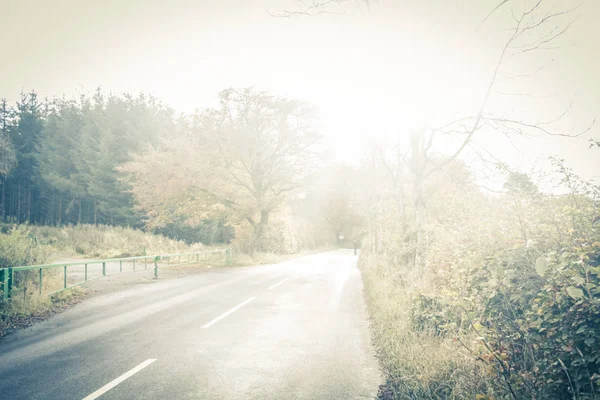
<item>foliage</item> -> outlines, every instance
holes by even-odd
[[[111,95],[106,96],[99,90],[92,97],[82,96],[78,99],[57,98],[40,102],[36,92],[22,93],[20,100],[13,109],[4,100],[0,104],[0,174],[8,175],[2,186],[2,203],[3,217],[10,222],[19,223],[25,222],[55,225],[67,223],[101,223],[140,226],[143,218],[133,207],[133,198],[127,185],[120,180],[116,167],[129,159],[129,152],[138,151],[149,144],[157,143],[159,136],[175,130],[175,121],[170,110],[151,96]]]
[[[257,249],[262,246],[261,240],[266,232],[271,213],[280,208],[288,195],[302,186],[303,179],[314,167],[319,136],[313,128],[314,109],[306,104],[251,89],[228,89],[220,93],[220,107],[195,114],[190,122],[190,130],[186,134],[165,139],[159,148],[150,148],[120,169],[128,174],[128,181],[133,185],[133,192],[142,209],[147,213],[150,226],[161,227],[174,218],[183,219],[190,224],[198,224],[200,220],[228,218],[232,225],[244,221],[252,226]]]
[[[373,339],[382,367],[386,373],[385,382],[380,388],[378,397],[383,400],[402,399],[474,399],[478,395],[493,393],[492,383],[483,367],[451,337],[437,335],[433,329],[413,329],[412,320],[412,312],[419,294],[408,290],[404,283],[403,271],[399,271],[388,257],[373,253],[370,249],[362,250],[359,263],[365,287],[365,294],[370,317]]]
[[[6,268],[39,263],[45,260],[46,255],[41,245],[31,233],[31,229],[24,225],[20,226],[13,226],[4,234],[0,234],[0,268]]]
[[[509,172],[504,194],[485,196],[473,183],[468,170],[458,164],[448,166],[424,188],[428,218],[424,230],[428,239],[426,257],[429,273],[425,276],[414,269],[412,261],[415,239],[415,225],[410,204],[400,207],[391,199],[402,200],[394,191],[382,190],[378,206],[383,212],[381,219],[370,222],[369,243],[377,233],[379,243],[361,255],[369,308],[373,319],[376,344],[381,348],[380,357],[388,373],[388,380],[382,391],[382,398],[454,398],[456,390],[463,390],[476,370],[480,385],[471,385],[461,394],[464,398],[571,399],[592,399],[598,396],[600,311],[598,266],[600,261],[599,191],[597,187],[580,179],[560,160],[554,160],[554,166],[567,193],[559,196],[543,194],[526,174]],[[440,352],[440,363],[435,365],[440,380],[426,381],[416,390],[397,377],[414,376],[414,369],[422,369],[423,359],[408,358],[399,350],[386,350],[397,341],[408,342],[414,336],[420,344],[436,340],[454,351],[454,363],[466,356],[480,365],[454,371],[455,375],[445,374],[444,354]],[[382,314],[381,309],[397,302],[403,311],[396,314]],[[448,390],[442,394],[436,390],[440,385]]]

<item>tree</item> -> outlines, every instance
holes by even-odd
[[[135,197],[143,209],[149,213],[150,225],[160,226],[176,215],[185,215],[191,224],[209,218],[220,218],[226,213],[230,219],[248,222],[253,228],[255,245],[260,247],[271,213],[280,207],[288,195],[301,187],[304,179],[314,169],[317,158],[320,136],[313,127],[315,112],[313,107],[305,103],[248,88],[238,90],[230,88],[219,93],[220,104],[218,108],[208,109],[193,116],[187,133],[171,136],[159,146],[138,155],[121,170],[128,172]]]
[[[5,177],[12,171],[16,163],[16,155],[10,139],[10,130],[12,126],[12,120],[13,112],[7,103],[6,99],[2,98],[0,101],[0,176]]]
[[[76,179],[77,171],[75,163],[79,156],[79,147],[83,125],[83,110],[74,100],[56,99],[53,103],[45,122],[37,147],[37,161],[39,166],[40,176],[50,190],[56,193],[47,193],[51,214],[55,223],[61,223],[62,211],[62,197],[66,196],[71,199],[65,210],[68,215],[72,209],[77,205],[77,216],[74,222],[82,223],[82,200],[86,195],[86,188]],[[60,197],[58,202],[59,208],[58,214],[54,212],[56,205],[56,197]]]
[[[559,46],[558,41],[577,19],[577,7],[558,8],[555,3],[544,0],[529,1],[523,0],[498,0],[478,25],[480,27],[498,13],[505,12],[512,17],[511,26],[503,30],[507,34],[504,42],[498,49],[497,61],[489,72],[490,77],[482,95],[482,101],[474,111],[465,114],[452,121],[446,121],[436,126],[430,121],[425,122],[422,129],[408,132],[409,140],[404,152],[398,152],[399,157],[395,160],[395,164],[404,164],[404,168],[410,172],[413,218],[416,224],[414,267],[426,273],[427,267],[427,234],[424,228],[427,220],[426,198],[424,194],[425,182],[462,155],[465,150],[470,148],[474,137],[485,132],[496,131],[508,136],[532,133],[541,133],[546,135],[575,136],[588,131],[590,127],[578,133],[555,131],[551,127],[570,110],[571,104],[559,117],[544,121],[532,121],[516,116],[512,110],[492,110],[491,99],[499,84],[498,78],[507,65],[508,58],[514,60],[518,57],[526,57],[539,50],[550,50]],[[297,10],[283,12],[286,16],[309,15],[342,11],[352,5],[369,6],[372,2],[360,0],[319,0],[301,1]],[[435,145],[441,138],[452,139],[458,144],[445,155],[435,154]],[[530,74],[520,70],[514,77],[534,76],[536,72]]]
[[[37,92],[33,91],[29,93],[22,92],[14,114],[14,121],[8,132],[16,154],[16,166],[5,182],[5,187],[9,189],[9,198],[10,214],[14,216],[17,223],[34,221],[35,213],[41,209],[40,204],[34,202],[38,192],[37,187],[39,180],[38,169],[36,157],[36,147],[42,130],[44,114],[43,104],[38,99]]]

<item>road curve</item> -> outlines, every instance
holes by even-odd
[[[341,250],[312,255],[273,265],[243,268],[220,268],[183,278],[139,285],[92,298],[53,318],[3,339],[0,343],[0,398],[12,399],[237,399],[356,399],[375,398],[381,378],[371,346],[362,293],[362,281],[352,251]]]

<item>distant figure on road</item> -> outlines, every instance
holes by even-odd
[[[357,245],[358,247],[357,241],[356,239],[353,239],[354,255],[357,255]]]

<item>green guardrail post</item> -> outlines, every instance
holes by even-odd
[[[87,281],[88,279],[88,264],[86,264],[88,263],[84,264],[84,281]]]
[[[9,298],[9,294],[8,289],[9,291],[8,280],[8,268],[4,268],[0,270],[2,274],[2,276],[1,276],[3,284],[2,283],[3,289],[3,297],[6,301]]]
[[[13,268],[8,268],[9,280],[8,279],[9,286],[8,291],[9,295],[9,299],[12,295],[12,291],[14,282],[14,272]]]
[[[43,270],[41,267],[39,270],[39,293],[40,297],[42,295],[43,281]]]
[[[226,260],[226,265],[231,265],[233,262],[232,257],[232,253],[230,248],[228,248],[225,250]]]
[[[2,274],[1,278],[2,278],[3,297],[6,301],[9,297],[8,286],[8,270],[5,268],[1,270],[0,271]]]
[[[106,262],[102,262],[102,272],[103,276],[106,276]]]
[[[160,256],[156,256],[154,260],[154,279],[158,279],[158,262],[160,258]]]
[[[67,286],[67,267],[65,264],[64,269],[64,283],[63,288],[66,288]]]

